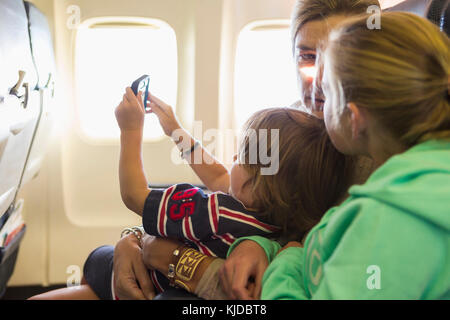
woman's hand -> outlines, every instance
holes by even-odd
[[[181,249],[180,258],[187,248],[180,242],[166,238],[158,238],[146,239],[143,245],[143,252],[144,262],[147,268],[156,270],[167,276],[168,274],[169,264],[177,262],[172,253],[178,248],[185,247],[185,249]],[[198,265],[192,277],[189,281],[183,281],[190,289],[191,293],[197,294],[196,290],[200,282],[206,271],[215,258],[209,257],[205,257]]]
[[[164,238],[157,238],[148,236],[145,240],[143,244],[143,261],[145,265],[149,269],[156,270],[160,272],[165,275],[168,273],[168,267],[171,262],[172,264],[173,256],[173,251],[179,247],[182,243],[170,239]]]
[[[114,252],[114,280],[117,297],[121,300],[138,300],[153,299],[155,295],[155,291],[147,270],[142,259],[142,251],[139,245],[139,241],[134,234],[130,234],[119,241],[116,246]]]
[[[219,272],[222,286],[224,290],[229,296],[232,299],[246,300],[259,299],[261,292],[263,275],[268,266],[268,260],[264,249],[255,242],[250,240],[246,240],[239,244],[232,252],[225,262]]]
[[[149,102],[148,106],[151,108],[151,112],[157,116],[165,134],[170,137],[172,137],[173,132],[178,129],[182,129],[176,116],[173,111],[172,107],[167,104],[158,98],[150,94],[149,95]]]
[[[137,98],[131,88],[128,87],[123,97],[123,100],[115,110],[115,115],[119,126],[122,131],[133,131],[142,130],[143,126],[144,126],[145,112],[142,102],[142,92],[139,92]]]

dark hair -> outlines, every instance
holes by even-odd
[[[321,20],[336,15],[356,15],[366,13],[369,6],[375,5],[379,6],[380,5],[378,0],[297,0],[292,16],[291,28],[291,32],[293,48],[295,48],[295,39],[300,29],[307,23],[311,21]]]

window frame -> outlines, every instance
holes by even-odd
[[[176,74],[175,95],[173,107],[175,112],[178,98],[179,84],[179,69],[178,38],[174,27],[167,22],[161,19],[130,16],[101,16],[90,18],[83,21],[77,26],[72,39],[73,64],[72,66],[73,70],[74,98],[74,113],[75,131],[83,142],[91,145],[102,146],[116,146],[120,144],[120,135],[117,137],[95,137],[90,135],[82,126],[82,119],[80,113],[80,85],[78,60],[79,50],[79,42],[80,30],[96,28],[121,27],[155,27],[168,29],[173,33],[176,47]],[[163,133],[156,137],[146,137],[144,133],[143,142],[148,143],[162,142],[166,137]]]
[[[238,106],[237,99],[237,89],[236,80],[238,77],[237,65],[238,61],[239,45],[241,36],[250,31],[255,31],[255,29],[265,29],[270,30],[283,29],[287,29],[290,33],[291,19],[262,19],[260,20],[256,20],[248,23],[237,32],[236,42],[234,56],[234,71],[232,91],[233,93],[233,98],[231,120],[232,125],[233,129],[238,131],[241,129],[236,114]],[[293,57],[291,54],[291,58],[293,62],[293,70],[295,70],[295,62]],[[292,101],[293,105],[296,101]],[[295,81],[295,87],[297,85]]]

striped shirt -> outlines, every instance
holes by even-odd
[[[201,189],[189,184],[178,184],[166,189],[152,189],[146,200],[143,215],[143,225],[147,234],[162,237],[167,237],[179,240],[207,255],[221,258],[225,258],[230,245],[238,238],[246,236],[257,235],[268,237],[272,236],[281,229],[262,220],[258,217],[258,213],[245,208],[242,203],[228,194],[219,193],[206,194]],[[169,287],[167,277],[151,270],[151,277],[156,289],[161,292]]]

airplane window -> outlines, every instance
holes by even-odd
[[[249,25],[242,30],[238,39],[235,64],[234,99],[234,108],[235,124],[237,128],[241,128],[243,124],[254,112],[267,107],[280,107],[289,106],[298,100],[298,93],[295,69],[292,54],[289,21],[284,21],[280,23],[266,22]]]
[[[171,27],[164,23],[147,25],[143,24],[111,23],[105,23],[81,27],[77,34],[76,67],[76,75],[79,125],[84,136],[96,140],[115,140],[119,138],[120,132],[113,112],[122,99],[126,87],[131,85],[134,80],[145,74],[150,75],[150,91],[176,108],[177,82],[177,46],[175,32]],[[144,139],[151,140],[163,137],[163,132],[154,115],[147,114],[144,129]]]

